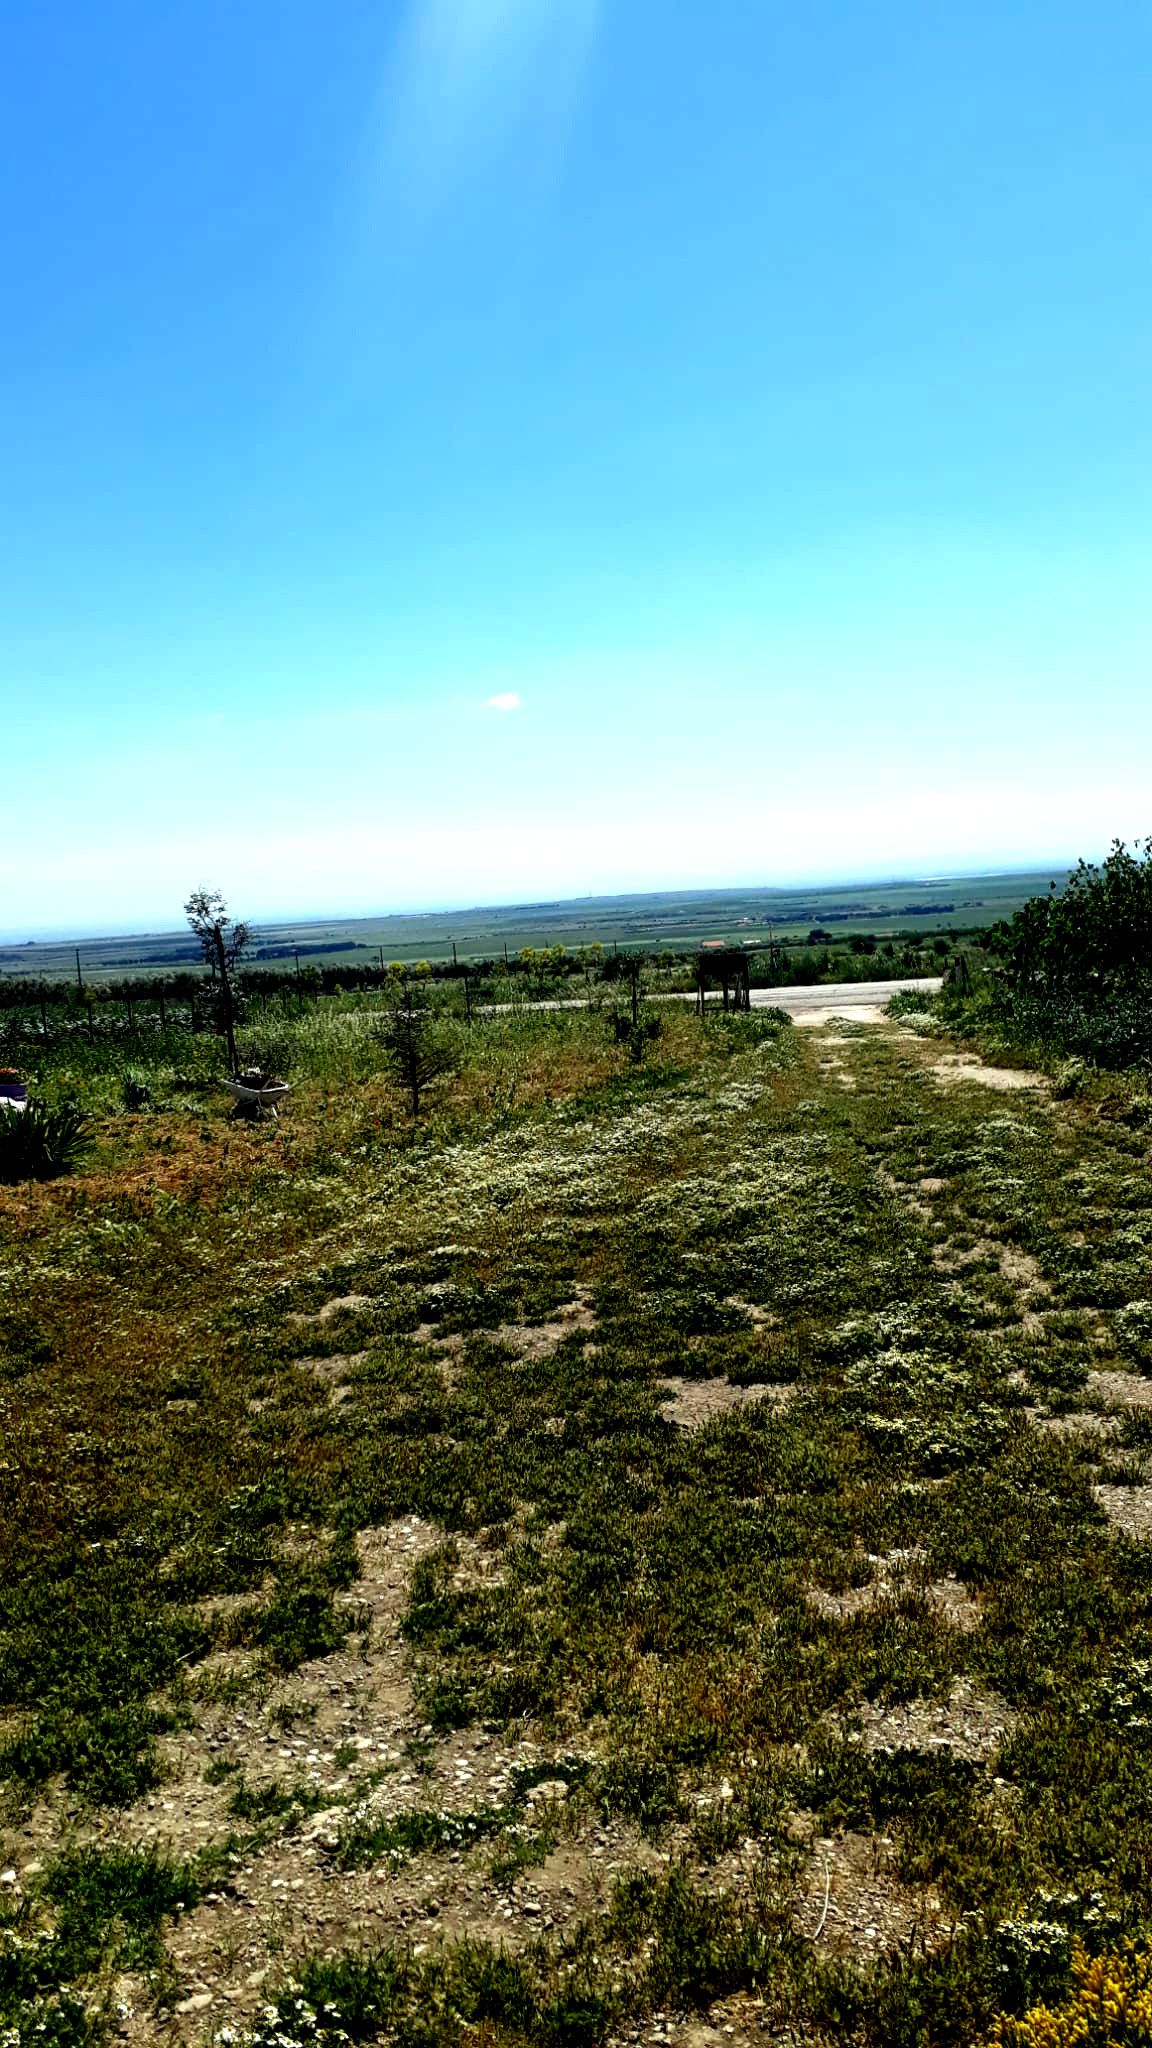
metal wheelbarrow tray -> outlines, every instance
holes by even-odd
[[[271,1081],[254,1083],[243,1079],[229,1079],[222,1084],[232,1096],[237,1109],[250,1114],[269,1110],[274,1117],[277,1113],[277,1104],[291,1092],[290,1085],[279,1081]]]
[[[28,1098],[28,1083],[21,1079],[16,1071],[10,1068],[1,1068],[0,1073],[0,1112],[22,1113],[26,1110]]]

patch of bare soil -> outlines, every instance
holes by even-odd
[[[854,1714],[862,1722],[862,1739],[865,1750],[906,1747],[926,1749],[948,1747],[961,1757],[982,1762],[995,1752],[1014,1725],[1017,1715],[995,1695],[981,1692],[970,1679],[955,1680],[947,1702],[915,1701],[888,1706],[866,1702]]]
[[[815,2048],[811,2035],[799,2035],[784,2027],[782,2031],[763,1998],[755,1994],[739,1993],[715,2002],[705,2014],[660,2010],[631,2028],[610,2036],[605,2048],[638,2048],[638,2044],[667,2044],[667,2048],[754,2048],[811,2048]]]
[[[932,1245],[931,1256],[934,1264],[941,1272],[962,1274],[966,1268],[983,1265],[994,1258],[1004,1279],[1016,1290],[1023,1325],[1027,1331],[1038,1332],[1043,1328],[1043,1305],[1051,1293],[1050,1285],[1042,1276],[1037,1260],[1017,1247],[982,1238],[969,1246],[961,1247],[945,1242]]]
[[[1002,1274],[1021,1291],[1050,1293],[1048,1283],[1043,1280],[1037,1260],[1017,1247],[1002,1245],[996,1247]]]
[[[1046,1078],[1038,1074],[986,1065],[975,1053],[957,1052],[942,1055],[927,1069],[943,1087],[969,1081],[1000,1092],[1012,1092],[1026,1090],[1047,1094],[1050,1086]]]
[[[1136,1541],[1141,1541],[1152,1535],[1152,1486],[1140,1486],[1132,1487],[1102,1484],[1094,1487],[1094,1497],[1114,1529]]]
[[[343,1296],[332,1298],[317,1311],[293,1311],[288,1319],[302,1325],[323,1324],[330,1321],[342,1311],[353,1310],[370,1305],[377,1297],[359,1293],[353,1293]]]
[[[880,1185],[904,1203],[921,1221],[928,1222],[932,1220],[933,1210],[908,1183],[899,1179],[883,1166],[875,1166],[873,1170]],[[932,1256],[939,1262],[941,1247],[934,1247]]]
[[[562,1341],[577,1332],[592,1333],[597,1325],[588,1290],[578,1289],[573,1299],[558,1310],[552,1320],[538,1325],[516,1324],[500,1326],[494,1333],[495,1342],[505,1345],[526,1362],[549,1358]]]
[[[579,1288],[573,1299],[559,1308],[551,1320],[538,1324],[504,1324],[487,1333],[493,1342],[512,1352],[524,1362],[548,1359],[563,1341],[576,1332],[591,1333],[597,1328],[589,1290]],[[414,1341],[442,1354],[458,1353],[464,1349],[464,1338],[456,1333],[437,1338],[434,1324],[424,1322],[412,1333]]]
[[[1131,1408],[1152,1406],[1152,1380],[1137,1373],[1120,1370],[1096,1370],[1088,1372],[1086,1390],[1090,1397],[1106,1405]]]
[[[1027,1411],[1029,1422],[1044,1433],[1060,1437],[1077,1437],[1090,1440],[1105,1441],[1116,1437],[1119,1425],[1116,1418],[1085,1410],[1072,1411],[1062,1414],[1051,1414],[1041,1408]]]
[[[300,1950],[334,1952],[357,1945],[410,1942],[416,1951],[465,1934],[514,1945],[601,1907],[618,1873],[658,1863],[661,1857],[625,1823],[585,1823],[577,1839],[561,1839],[539,1868],[495,1880],[491,1844],[342,1871],[331,1851],[350,1809],[366,1802],[385,1821],[411,1809],[460,1814],[506,1803],[517,1767],[546,1762],[545,1752],[531,1739],[509,1741],[471,1730],[436,1740],[415,1711],[399,1625],[416,1561],[440,1542],[440,1531],[414,1517],[359,1535],[362,1574],[346,1597],[370,1626],[357,1643],[280,1681],[261,1677],[243,1652],[213,1660],[214,1669],[254,1680],[237,1705],[202,1704],[196,1726],[165,1744],[163,1781],[152,1794],[112,1820],[70,1828],[57,1800],[49,1797],[3,1845],[4,1860],[15,1868],[14,1898],[48,1852],[69,1839],[130,1842],[184,1859],[232,1834],[238,1840],[227,1880],[174,1925],[168,1948],[177,1972],[172,2023],[161,2022],[144,1981],[125,1975],[113,1988],[127,2013],[121,2033],[130,2044],[152,2041],[163,2023],[167,2040],[197,2041],[206,2026],[250,2021],[264,1999],[264,1983]],[[252,1790],[302,1793],[307,1815],[281,1834],[228,1811],[241,1783]],[[525,1825],[562,1812],[567,1787],[558,1779],[539,1786],[524,1812]],[[492,1566],[487,1555],[462,1544],[461,1576],[484,1576]]]
[[[665,1419],[688,1431],[697,1432],[717,1416],[769,1400],[779,1407],[783,1407],[796,1396],[796,1386],[791,1383],[758,1383],[740,1387],[722,1379],[694,1381],[674,1376],[660,1379],[659,1385],[668,1390],[659,1410]]]
[[[941,1901],[933,1888],[909,1888],[895,1875],[896,1851],[892,1836],[846,1831],[836,1836],[812,1840],[810,1860],[796,1904],[795,1923],[799,1932],[814,1940],[817,1948],[835,1953],[854,1953],[865,1957],[928,1942],[941,1917]]]
[[[18,1834],[4,1836],[3,1857],[15,1869],[14,1899],[48,1853],[70,1839],[134,1844],[184,1859],[232,1835],[238,1845],[218,1889],[176,1920],[167,1946],[176,1974],[170,2018],[158,2013],[146,1981],[126,1974],[111,1989],[124,2014],[120,2037],[134,2048],[157,2038],[192,2043],[224,2024],[251,2025],[273,1982],[298,1952],[333,1953],[363,1945],[410,1944],[416,1954],[468,1936],[513,1948],[603,1908],[617,1876],[668,1861],[627,1823],[566,1816],[567,1786],[560,1777],[537,1784],[522,1809],[525,1830],[549,1828],[556,1840],[537,1868],[493,1876],[493,1842],[342,1870],[333,1851],[354,1809],[386,1822],[414,1809],[458,1815],[508,1804],[518,1768],[547,1764],[550,1753],[527,1735],[514,1741],[469,1729],[440,1739],[418,1719],[399,1627],[416,1562],[442,1540],[436,1527],[413,1517],[358,1536],[362,1574],[346,1596],[366,1631],[342,1650],[280,1681],[263,1675],[244,1651],[211,1659],[215,1677],[251,1678],[238,1703],[200,1705],[196,1726],[164,1744],[165,1778],[152,1794],[112,1820],[70,1827],[55,1798],[44,1801]],[[296,1822],[258,1825],[229,1811],[239,1786],[255,1792],[292,1793],[303,1805]],[[459,1584],[492,1576],[499,1561],[462,1540]]]
[[[749,1302],[736,1295],[725,1296],[726,1305],[742,1311],[756,1328],[773,1328],[777,1326],[778,1319],[774,1312],[760,1304]]]
[[[821,1078],[832,1081],[844,1090],[853,1091],[857,1088],[857,1080],[855,1075],[847,1065],[837,1050],[830,1050],[820,1058],[819,1067]]]
[[[807,1601],[828,1619],[845,1619],[864,1613],[913,1591],[947,1622],[965,1633],[980,1626],[981,1607],[962,1582],[951,1575],[930,1582],[920,1577],[917,1568],[922,1562],[922,1553],[905,1550],[870,1558],[874,1576],[868,1583],[837,1593],[814,1587],[808,1590]]]
[[[238,1865],[229,1883],[180,1920],[169,1947],[182,1981],[175,2009],[182,2039],[193,2041],[203,2017],[244,2023],[263,2003],[267,1978],[289,1967],[295,1952],[331,1954],[361,1946],[410,1945],[416,1955],[467,1937],[513,1948],[602,1908],[618,1874],[660,1864],[660,1855],[622,1823],[592,1830],[579,1840],[562,1841],[538,1868],[496,1881],[491,1872],[491,1845],[393,1864],[387,1857],[365,1868],[342,1872],[324,1856],[325,1832],[339,1823],[339,1808],[315,1815],[306,1827]],[[393,1764],[397,1812],[413,1807],[464,1813],[475,1805],[498,1804],[507,1792],[514,1766],[540,1761],[536,1746],[472,1739],[436,1746],[432,1769],[423,1760],[419,1772]],[[143,2009],[125,2032],[139,2043],[153,2038],[154,2019]],[[116,1992],[131,2007],[139,2002],[142,1987],[125,1978]],[[391,1731],[397,1738],[417,1731],[397,1726]]]
[[[352,1392],[351,1375],[370,1355],[365,1349],[351,1354],[337,1354],[321,1358],[303,1358],[296,1361],[297,1366],[330,1390],[330,1400],[335,1407],[350,1397]]]
[[[791,1012],[793,1024],[800,1028],[816,1028],[825,1027],[835,1020],[865,1025],[880,1025],[888,1022],[885,1006],[878,1004],[849,1004],[841,1008],[831,1005],[825,1007],[796,1009]]]

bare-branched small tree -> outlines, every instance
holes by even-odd
[[[187,921],[201,945],[206,962],[220,975],[221,1001],[231,1074],[236,1077],[238,1067],[234,1030],[234,1003],[231,977],[250,938],[249,925],[231,920],[223,893],[202,888],[192,892],[184,907]]]

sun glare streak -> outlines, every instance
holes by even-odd
[[[447,216],[486,200],[500,211],[531,204],[547,190],[566,149],[593,45],[602,0],[414,0],[388,63],[371,125],[363,183],[362,231],[370,246],[420,238]]]

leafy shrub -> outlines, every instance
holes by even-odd
[[[229,1813],[234,1817],[262,1823],[275,1819],[284,1823],[283,1832],[288,1833],[307,1815],[323,1809],[330,1801],[330,1795],[319,1786],[303,1784],[290,1785],[275,1781],[252,1787],[241,1773],[240,1781],[229,1803]]]
[[[777,1042],[793,1028],[793,1020],[786,1011],[774,1006],[747,1011],[730,1011],[726,1013],[714,1007],[706,1013],[709,1027],[723,1032],[729,1050],[734,1053],[751,1050],[763,1045]]]
[[[0,1999],[0,2043],[5,2048],[94,2048],[105,2041],[106,2033],[98,2018],[91,2015],[81,2000],[66,1987],[47,1995]],[[18,1937],[5,1935],[0,1940],[15,1941]],[[6,1962],[9,1951],[5,1947],[0,1952]]]
[[[998,1968],[1003,1982],[1002,1999],[1005,2006],[1014,2010],[1041,1997],[1049,1997],[1066,1989],[1070,1976],[1073,1938],[1067,1926],[1059,1919],[1002,1921],[995,1935]]]
[[[657,1836],[684,1812],[675,1771],[666,1764],[651,1759],[622,1757],[608,1761],[599,1776],[596,1788],[596,1803],[605,1820],[617,1815],[632,1820],[649,1836]]]
[[[357,1618],[349,1607],[335,1607],[331,1587],[320,1578],[289,1574],[282,1576],[269,1605],[240,1608],[229,1619],[224,1638],[232,1645],[244,1644],[262,1647],[275,1668],[287,1672],[316,1657],[326,1656],[340,1647]]]
[[[540,1980],[531,1958],[515,1957],[482,1941],[463,1940],[438,1959],[417,1960],[410,1952],[387,1949],[308,1959],[251,2031],[225,2027],[217,2037],[223,2048],[280,2048],[295,2042],[303,2048],[344,2048],[344,2044],[388,2040],[418,2048],[444,2038],[432,2015],[450,2014],[451,2038],[534,2043],[540,2048],[591,2048],[607,2034],[610,2010],[605,2000],[576,1977],[558,1989]]]
[[[890,1014],[898,1015],[903,1025],[918,1036],[925,1037],[940,1036],[945,1034],[947,1028],[935,1014],[923,1007],[922,998],[915,1007],[904,1008],[895,1013],[890,1005]]]
[[[52,1864],[44,1880],[44,1891],[58,1908],[56,1939],[68,1976],[90,1970],[114,1944],[116,1959],[122,1968],[153,1964],[159,1956],[159,1932],[162,1920],[197,1904],[205,1888],[203,1873],[192,1863],[176,1863],[153,1848],[145,1850],[89,1844],[69,1851]]]
[[[1081,1710],[1087,1716],[1122,1729],[1131,1738],[1147,1737],[1152,1728],[1152,1660],[1141,1658],[1125,1663],[1119,1660],[1107,1675],[1099,1680]]]
[[[16,1379],[38,1366],[46,1364],[54,1357],[54,1342],[50,1331],[38,1317],[20,1309],[0,1311],[0,1378]]]
[[[1142,858],[1117,839],[1100,867],[1080,861],[1061,894],[1051,884],[1048,896],[1031,898],[1011,920],[993,927],[988,940],[1013,981],[1033,984],[1050,994],[1060,991],[1085,1000],[1144,995],[1152,966],[1152,839],[1134,843]]]
[[[992,1935],[1000,1984],[999,2003],[1004,2014],[1019,2014],[1025,2007],[1067,1993],[1072,1981],[1073,1959],[1077,1947],[1094,1956],[1120,1936],[1122,1916],[1109,1908],[1100,1891],[1053,1893],[1042,1890],[1035,1897],[1044,1918],[1001,1920]]]
[[[55,1927],[30,1930],[26,1907],[0,1920],[0,2043],[3,2048],[101,2048],[108,2038],[104,2010],[86,2007],[69,1987],[71,1981],[105,1967],[108,1971],[155,1968],[162,1959],[162,1921],[198,1903],[210,1880],[211,1860],[177,1864],[155,1850],[89,1845],[72,1849],[53,1861],[35,1889],[56,1908]]]
[[[1113,1319],[1113,1329],[1118,1347],[1122,1353],[1145,1373],[1152,1373],[1152,1301],[1136,1300],[1117,1310]]]
[[[685,1871],[675,1867],[660,1876],[645,1872],[623,1878],[617,1883],[604,1931],[633,1952],[646,1950],[645,1995],[655,2005],[690,2003],[705,2006],[726,1993],[763,1984],[773,1971],[777,1953],[776,1938],[753,1918],[745,1918],[730,1895],[709,1896],[695,1891]]]
[[[463,1849],[495,1835],[516,1824],[512,1810],[500,1807],[479,1808],[467,1813],[443,1813],[418,1808],[392,1816],[382,1814],[371,1796],[348,1812],[332,1849],[338,1866],[347,1870],[387,1858],[395,1867],[412,1856]]]
[[[80,1712],[62,1704],[51,1705],[0,1749],[0,1774],[30,1785],[40,1785],[61,1772],[80,1795],[96,1805],[127,1806],[156,1782],[158,1771],[154,1737],[171,1726],[171,1719],[143,1704],[107,1704]]]
[[[976,1766],[946,1750],[926,1751],[904,1746],[868,1754],[859,1743],[820,1728],[812,1739],[807,1773],[798,1795],[832,1827],[866,1827],[871,1822],[903,1821],[922,1832],[970,1804],[976,1777]]]
[[[138,1112],[151,1106],[151,1092],[148,1082],[139,1070],[130,1068],[125,1072],[122,1085],[124,1107],[127,1112]]]
[[[0,1110],[0,1182],[12,1184],[27,1180],[46,1180],[74,1171],[90,1146],[90,1120],[73,1101],[54,1106],[33,1099],[24,1111]]]
[[[918,1020],[933,1015],[925,1006],[925,999],[923,991],[906,989],[897,991],[887,1002],[886,1012],[889,1017],[894,1018]]]
[[[635,1065],[640,1064],[646,1049],[660,1038],[664,1023],[658,1012],[644,1011],[639,1014],[635,1022],[626,1012],[614,1013],[612,1019],[615,1042],[625,1046],[630,1062]]]
[[[237,1051],[242,1068],[257,1066],[264,1074],[274,1074],[284,1080],[299,1065],[298,1042],[289,1031],[262,1022],[255,1025],[246,1025],[243,1038]]]
[[[1018,2017],[1001,2017],[988,2037],[988,2048],[1147,2048],[1152,2042],[1152,1952],[1130,1941],[1120,1950],[1092,1958],[1078,1938],[1071,1947],[1072,1995],[1060,2006],[1035,2005]]]
[[[1063,892],[1030,899],[1012,918],[991,928],[986,943],[1001,964],[993,1002],[1017,1039],[1031,1039],[1103,1067],[1118,1068],[1152,1057],[1152,840],[1148,838],[1131,851],[1118,839],[1100,867],[1080,861]]]

